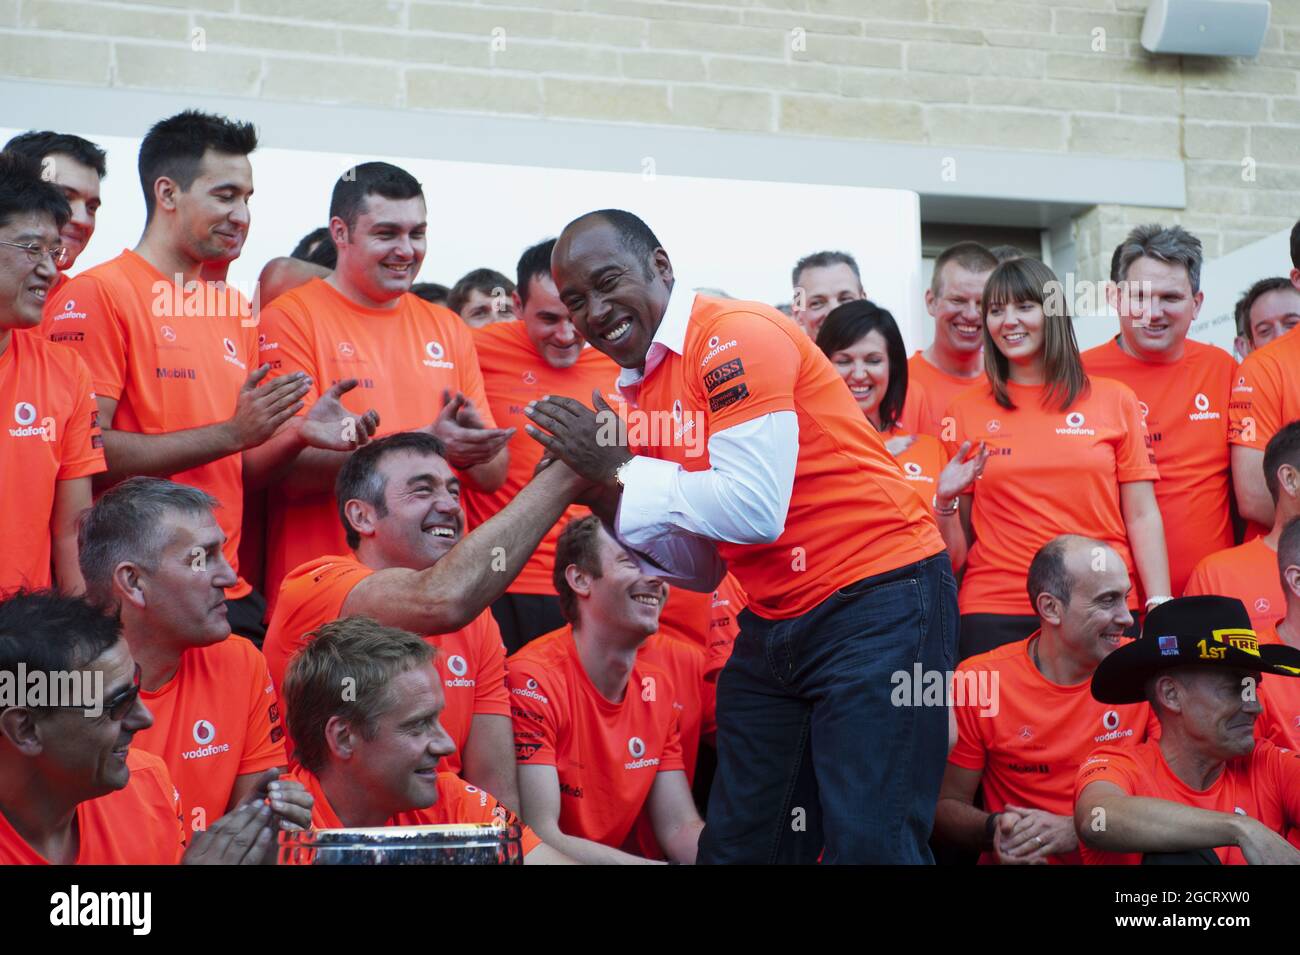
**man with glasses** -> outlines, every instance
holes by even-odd
[[[202,490],[164,480],[138,477],[126,480],[103,494],[81,522],[79,539],[81,564],[89,599],[120,618],[124,639],[142,669],[142,697],[154,715],[153,725],[141,729],[134,746],[163,759],[180,793],[188,827],[197,831],[262,791],[287,763],[283,725],[264,657],[246,638],[232,636],[224,593],[236,577],[223,552],[224,536],[214,513],[217,502]]]
[[[43,340],[36,333],[13,334],[39,325],[45,301],[58,275],[56,264],[61,254],[60,231],[70,216],[69,204],[56,187],[40,179],[39,167],[23,156],[0,153],[0,475],[5,475],[5,493],[0,496],[0,593],[20,587],[45,588],[56,582],[63,590],[75,594],[84,588],[77,562],[75,519],[91,501],[91,475],[106,470],[90,373],[76,353]]]
[[[93,236],[97,214],[101,205],[100,184],[106,173],[106,153],[101,147],[79,136],[46,130],[25,132],[14,137],[3,147],[5,151],[25,156],[40,167],[41,177],[61,192],[69,205],[71,214],[60,230],[60,238],[64,253],[56,263],[59,272],[47,296],[46,316],[51,316],[58,303],[60,289],[68,280],[68,273]],[[49,323],[43,323],[42,333],[48,337],[54,332]]]
[[[24,692],[21,698],[0,697],[0,864],[251,864],[275,861],[275,829],[309,826],[312,800],[299,784],[287,779],[268,784],[269,800],[254,799],[189,838],[180,813],[179,798],[163,762],[131,744],[135,735],[151,727],[154,719],[140,698],[141,671],[114,621],[83,600],[44,592],[19,594],[0,602],[0,673],[11,688],[35,672],[45,673],[47,688],[89,688],[66,698]]]

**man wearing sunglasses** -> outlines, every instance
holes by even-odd
[[[259,795],[188,839],[175,788],[163,762],[131,745],[135,735],[151,726],[154,719],[140,697],[141,672],[115,622],[83,600],[49,592],[21,593],[0,602],[0,685],[13,690],[22,685],[21,694],[0,693],[0,864],[254,864],[274,861],[275,829],[310,824],[311,797],[290,779],[267,784],[266,802]],[[30,677],[39,672],[47,677],[42,693]],[[65,698],[59,692],[74,687],[91,689]]]
[[[34,333],[14,335],[14,331],[38,327],[45,301],[58,275],[56,264],[61,254],[60,230],[70,217],[69,203],[55,186],[41,180],[38,166],[22,156],[0,153],[0,473],[14,483],[21,476],[22,492],[11,486],[0,498],[0,593],[20,587],[43,588],[56,581],[65,592],[79,593],[84,587],[77,563],[75,518],[91,501],[91,476],[106,469],[90,373],[81,359],[71,350],[47,342]]]
[[[225,593],[236,577],[222,550],[225,538],[214,512],[218,502],[202,490],[162,479],[131,477],[103,494],[82,519],[79,532],[80,559],[90,601],[119,616],[127,646],[142,668],[142,697],[154,716],[153,726],[142,728],[135,745],[163,760],[180,793],[188,828],[197,831],[254,795],[287,764],[283,726],[264,656],[246,639],[231,635]]]

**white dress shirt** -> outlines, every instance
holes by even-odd
[[[727,567],[717,552],[715,541],[743,544],[770,543],[782,535],[790,501],[798,455],[798,420],[793,410],[768,413],[708,436],[709,469],[690,473],[674,462],[638,455],[622,470],[624,487],[616,521],[618,538],[652,562],[647,570],[687,589],[706,591],[716,588]],[[643,370],[624,369],[618,379],[619,392],[635,407],[641,382],[658,368],[669,352],[682,355],[694,297],[680,279],[675,282],[665,314],[648,349]]]

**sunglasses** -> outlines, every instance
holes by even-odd
[[[114,721],[120,721],[124,719],[139,697],[141,690],[142,672],[140,664],[135,663],[132,684],[102,702],[102,712]],[[80,705],[67,704],[59,705],[50,705],[38,707],[43,710],[58,710],[63,709],[86,710],[91,708],[84,704]]]

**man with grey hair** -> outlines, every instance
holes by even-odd
[[[935,819],[936,838],[984,854],[982,861],[1001,864],[1080,863],[1073,821],[1074,782],[1078,766],[1099,743],[1113,740],[1118,747],[1140,744],[1156,724],[1145,702],[1111,708],[1093,699],[1088,684],[1095,669],[1121,642],[1134,621],[1125,601],[1131,581],[1123,559],[1104,542],[1077,535],[1061,535],[1046,543],[1036,554],[1028,571],[1027,586],[1041,629],[1027,639],[969,658],[958,665],[953,688],[958,740],[949,757]],[[982,808],[974,804],[977,788],[983,792]]]
[[[1261,683],[1290,682],[1300,674],[1300,650],[1259,641],[1241,600],[1212,595],[1179,598],[1160,605],[1147,616],[1142,637],[1108,655],[1092,675],[1091,692],[1098,701],[1115,705],[1148,701],[1160,723],[1160,739],[1121,749],[1107,741],[1078,768],[1074,818],[1085,864],[1132,864],[1160,862],[1215,864],[1299,864],[1300,852],[1286,840],[1288,832],[1300,825],[1300,754],[1255,737]]]
[[[835,308],[844,303],[866,298],[857,262],[850,254],[840,251],[819,251],[801,258],[792,271],[793,296],[792,301],[792,316],[811,338],[815,339],[825,317]]]
[[[1230,510],[1230,463],[1227,438],[1229,390],[1236,366],[1232,356],[1221,349],[1187,339],[1204,297],[1199,285],[1202,256],[1201,241],[1180,227],[1153,225],[1136,226],[1114,252],[1107,300],[1119,315],[1119,335],[1082,355],[1087,374],[1123,380],[1138,395],[1160,477],[1154,490],[1164,523],[1171,587],[1170,594],[1146,594],[1147,608],[1182,592],[1195,565],[1207,555],[1233,544]]]
[[[223,552],[225,537],[213,512],[219,502],[202,490],[162,479],[133,477],[105,492],[82,519],[79,533],[80,561],[89,599],[120,618],[124,638],[140,670],[140,696],[154,716],[153,725],[137,732],[133,745],[162,759],[179,791],[188,826],[197,831],[260,792],[279,800],[296,785],[277,780],[287,763],[280,715],[264,657],[250,641],[231,634],[224,593],[237,579]]]

